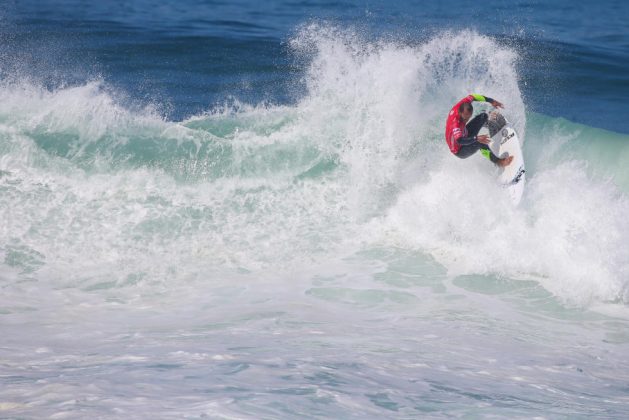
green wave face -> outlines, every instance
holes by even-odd
[[[629,135],[617,133],[576,123],[560,118],[555,118],[534,113],[527,115],[527,134],[525,152],[528,168],[533,171],[570,161],[582,162],[586,165],[588,173],[601,179],[607,179],[619,186],[624,191],[629,191],[629,169],[626,163],[629,162]]]

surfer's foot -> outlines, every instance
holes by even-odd
[[[506,167],[507,166],[512,162],[513,158],[513,156],[508,156],[508,157],[500,159],[496,162],[498,166],[502,167]]]

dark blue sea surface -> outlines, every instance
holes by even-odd
[[[417,43],[441,32],[471,29],[513,46],[520,56],[518,67],[521,89],[530,110],[620,132],[627,133],[625,102],[629,94],[629,73],[625,70],[629,59],[629,3],[617,0],[591,2],[557,1],[486,1],[482,2],[364,1],[319,2],[315,1],[117,1],[99,2],[74,0],[6,1],[0,13],[1,67],[3,77],[26,77],[38,79],[51,86],[78,83],[99,77],[137,101],[158,105],[171,118],[180,119],[203,111],[232,98],[247,102],[291,103],[300,98],[299,78],[305,68],[286,45],[302,25],[314,22],[353,28],[367,38],[392,40],[410,44]]]

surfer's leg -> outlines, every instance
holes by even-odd
[[[479,148],[481,152],[481,154],[487,158],[492,162],[496,164],[501,160],[496,156],[494,154],[487,145],[479,143]]]
[[[482,112],[471,120],[466,126],[468,132],[467,136],[476,136],[480,130],[487,121],[488,117],[487,113]]]
[[[482,155],[489,159],[491,162],[496,163],[500,160],[497,156],[495,156],[488,146],[479,142],[477,142],[467,145],[461,146],[458,152],[455,156],[464,159],[474,154],[480,149]]]
[[[468,136],[476,136],[485,123],[488,121],[488,116],[486,112],[482,112],[470,121],[466,126],[468,132]],[[493,153],[487,145],[480,143],[476,143],[475,146],[476,150],[480,150],[483,155],[492,162],[496,164],[501,160],[496,156]]]
[[[459,150],[459,151],[454,155],[462,159],[468,158],[468,157],[472,155],[478,151],[481,145],[481,143],[476,142],[468,145],[461,146]]]
[[[499,158],[490,150],[488,146],[481,143],[474,143],[474,144],[463,146],[459,149],[459,152],[454,155],[462,159],[467,158],[475,153],[480,150],[482,155],[489,159],[493,163],[502,166],[501,164],[504,159]],[[513,157],[507,157],[508,162],[504,163],[510,163]]]

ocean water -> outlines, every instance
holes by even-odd
[[[0,418],[214,418],[218,419],[343,418],[627,418],[629,414],[629,136],[625,98],[629,97],[627,3],[607,0],[585,5],[569,2],[425,2],[193,1],[60,1],[4,1],[0,13]],[[522,204],[515,208],[495,181],[493,168],[480,156],[461,161],[451,156],[443,140],[444,119],[453,103],[472,91],[499,99],[523,139],[528,179]]]

